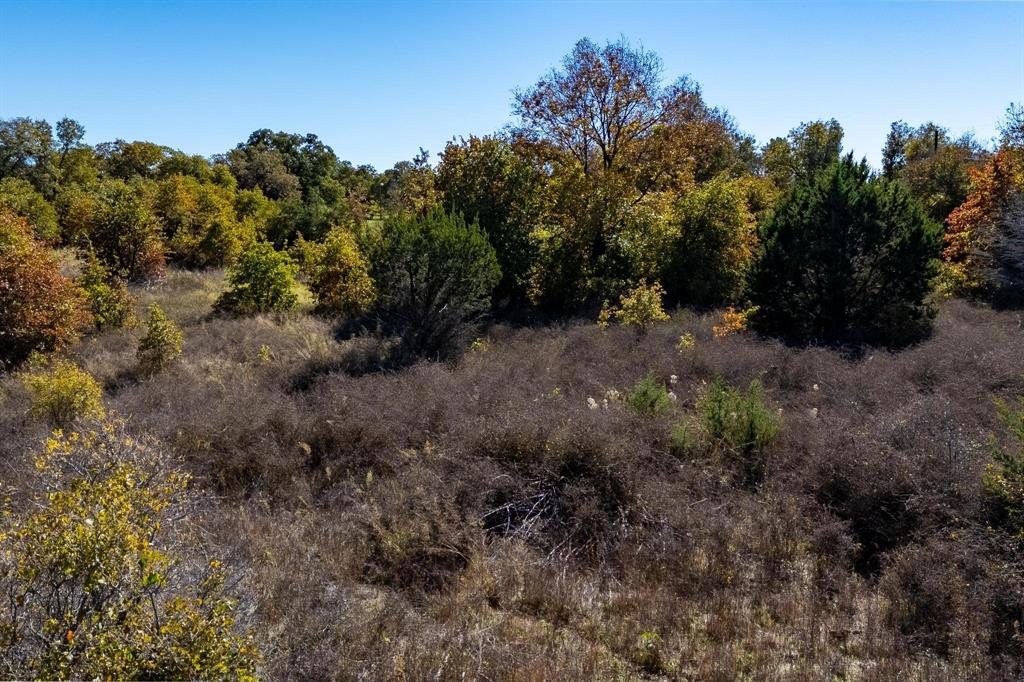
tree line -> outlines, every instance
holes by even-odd
[[[2,361],[11,364],[69,341],[90,321],[100,327],[119,318],[108,309],[127,296],[126,283],[158,279],[169,264],[188,268],[229,267],[229,287],[217,309],[238,314],[290,309],[295,303],[295,277],[304,280],[321,312],[398,335],[411,355],[441,357],[456,353],[475,322],[485,318],[525,321],[594,314],[605,304],[642,287],[656,287],[666,306],[733,307],[755,329],[797,342],[902,344],[926,333],[934,302],[940,296],[969,296],[1007,305],[1018,303],[1024,290],[1024,108],[1011,104],[995,149],[936,124],[893,123],[884,145],[880,173],[843,152],[843,128],[836,119],[805,122],[760,146],[724,109],[706,103],[699,84],[686,76],[667,83],[659,56],[622,40],[602,45],[581,39],[557,67],[514,94],[515,124],[493,134],[449,141],[434,167],[425,151],[382,172],[342,160],[316,136],[259,130],[226,153],[206,159],[151,142],[121,140],[89,146],[79,121],[0,120],[0,281]],[[53,247],[74,250],[87,265],[75,281],[66,281]]]

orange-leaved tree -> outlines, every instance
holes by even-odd
[[[971,190],[966,200],[950,213],[945,236],[943,286],[948,293],[973,296],[991,294],[991,274],[994,258],[993,248],[997,237],[997,227],[1012,196],[1017,192],[1024,191],[1024,165],[1019,151],[1005,145],[993,155],[980,168],[971,170]]]
[[[60,273],[60,263],[51,250],[33,238],[31,229],[24,219],[7,210],[0,210],[0,367],[17,365],[34,351],[47,352],[58,350],[74,341],[80,332],[91,320],[85,294],[77,284]]]

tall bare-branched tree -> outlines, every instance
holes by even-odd
[[[631,46],[624,40],[599,46],[587,39],[579,41],[565,58],[561,68],[552,70],[531,87],[515,93],[515,112],[522,120],[521,133],[532,138],[547,141],[568,152],[580,163],[587,174],[599,170],[608,171],[619,166],[649,161],[665,138],[654,133],[669,125],[681,126],[718,112],[706,108],[701,100],[699,87],[689,78],[684,77],[667,86],[662,83],[662,62],[655,53]]]

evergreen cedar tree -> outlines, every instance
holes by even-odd
[[[762,230],[763,253],[750,278],[750,297],[755,310],[749,320],[757,330],[795,342],[903,344],[923,331],[931,312],[925,303],[940,251],[941,232],[900,184],[872,177],[865,162],[855,162],[850,154],[809,180],[799,184],[783,199]]]
[[[466,222],[461,214],[449,214],[440,209],[434,209],[424,215],[391,218],[385,224],[380,241],[371,257],[373,279],[378,289],[377,313],[383,325],[401,334],[403,352],[429,357],[446,357],[452,354],[490,307],[491,294],[501,277],[501,271],[493,248],[478,224]]]

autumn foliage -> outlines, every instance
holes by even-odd
[[[10,678],[79,679],[228,679],[253,680],[259,653],[246,634],[235,633],[233,602],[224,595],[225,570],[219,560],[185,570],[174,553],[172,530],[187,513],[187,476],[149,443],[128,436],[119,422],[108,421],[95,428],[52,437],[35,459],[34,493],[17,509],[7,500],[0,529],[0,584],[6,596],[0,608],[0,674]]]
[[[1001,142],[987,145],[933,123],[893,123],[877,171],[843,150],[843,126],[834,118],[804,121],[766,142],[751,137],[688,76],[670,79],[659,56],[622,38],[614,42],[579,41],[556,67],[513,95],[513,123],[489,135],[452,138],[434,166],[426,149],[384,171],[345,161],[314,134],[259,129],[226,153],[205,158],[149,141],[84,142],[85,129],[73,120],[0,119],[0,678],[81,679],[895,680],[1024,680],[1024,416],[1021,315],[999,308],[1024,302],[1024,108],[1011,106]]]
[[[57,350],[73,342],[91,319],[83,291],[71,280],[61,274],[58,259],[48,248],[33,239],[32,234],[25,220],[8,211],[0,211],[0,366],[18,364],[34,351],[47,352]]]
[[[996,225],[1013,192],[1024,190],[1024,166],[1018,152],[1003,146],[982,167],[971,170],[971,190],[965,202],[952,211],[948,219],[943,256],[946,266],[946,284],[951,294],[982,295],[991,292],[990,270],[992,266]]]
[[[69,361],[61,359],[53,362],[51,366],[35,368],[22,374],[21,380],[32,398],[28,414],[35,418],[49,421],[54,428],[65,429],[77,418],[101,418],[106,414],[102,402],[102,388],[90,374]]]
[[[642,333],[646,332],[652,325],[658,322],[668,320],[669,316],[662,307],[662,301],[664,294],[664,288],[657,282],[649,285],[645,282],[641,282],[620,297],[619,307],[610,308],[606,303],[600,314],[598,324],[603,327],[607,327],[611,319],[615,319],[625,326],[634,327]]]
[[[352,316],[366,312],[375,300],[376,294],[373,281],[369,273],[369,264],[359,249],[355,237],[347,230],[337,228],[328,233],[322,243],[311,242],[303,260],[309,287],[317,302],[319,312]]]

